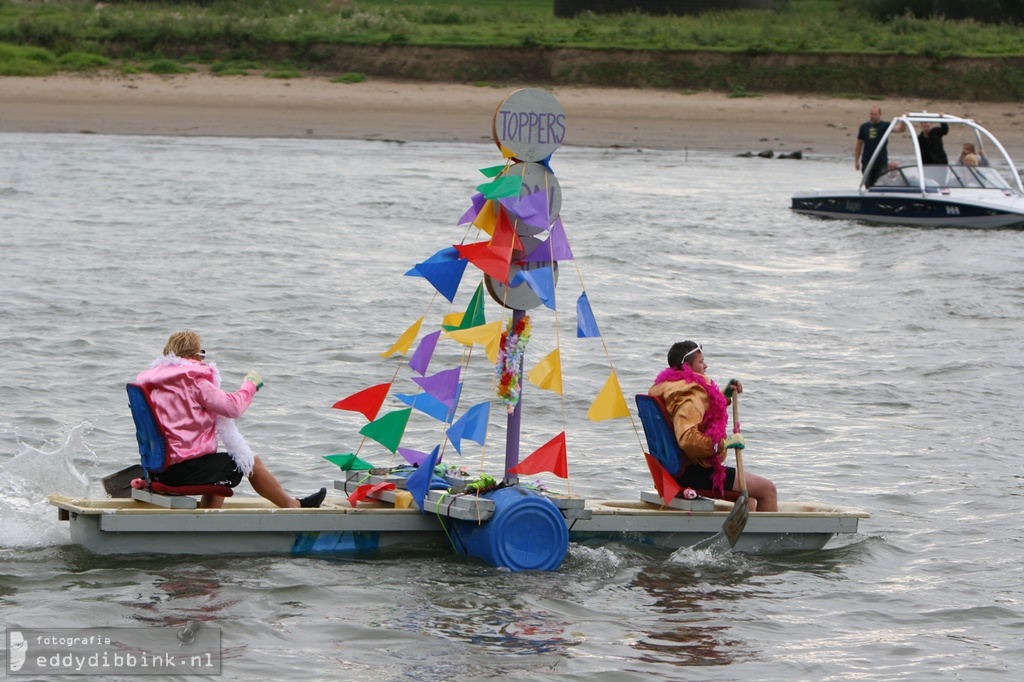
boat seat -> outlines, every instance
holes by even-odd
[[[153,480],[151,474],[163,472],[168,465],[169,450],[165,433],[156,418],[148,392],[143,386],[129,382],[126,386],[129,400],[129,405],[135,426],[144,478],[131,481],[133,499],[169,508],[195,509],[198,505],[193,496],[206,494],[228,497],[233,496],[233,489],[223,485],[170,486]]]
[[[672,420],[662,399],[648,394],[636,394],[635,399],[651,456],[658,460],[667,473],[679,481],[685,469],[685,455],[676,438]],[[726,491],[721,495],[716,495],[712,490],[700,489],[695,491],[699,496],[735,501],[740,496],[737,491]]]

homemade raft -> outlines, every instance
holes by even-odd
[[[574,260],[559,213],[562,193],[548,162],[565,137],[566,123],[561,104],[545,90],[525,89],[513,92],[498,105],[491,128],[505,163],[480,171],[487,177],[458,224],[468,226],[462,242],[442,249],[405,273],[426,280],[436,291],[425,311],[382,356],[406,355],[419,337],[417,350],[396,368],[390,381],[363,389],[332,405],[336,409],[363,414],[367,422],[358,433],[405,460],[400,466],[376,467],[360,457],[361,451],[325,456],[344,472],[333,486],[346,497],[330,496],[319,509],[280,509],[259,498],[228,498],[221,509],[196,509],[195,499],[134,489],[132,499],[75,499],[55,494],[48,499],[70,524],[72,541],[98,554],[230,554],[341,555],[421,545],[445,547],[512,571],[559,569],[570,543],[630,542],[674,549],[716,539],[733,505],[708,498],[680,499],[654,458],[647,458],[658,492],[643,492],[637,500],[589,500],[518,481],[520,476],[547,472],[569,481],[565,429],[520,461],[524,356],[533,328],[527,311],[544,307],[554,312],[554,347],[526,375],[535,387],[562,395],[561,345],[555,296],[559,265]],[[734,548],[740,551],[769,552],[821,549],[835,534],[855,533],[865,513],[814,503],[780,503],[780,512],[752,513]],[[438,294],[453,305],[465,271],[470,263],[483,274],[464,311],[443,313],[435,330],[420,337],[420,330]],[[507,412],[504,465],[500,479],[483,474],[492,401]],[[609,358],[610,373],[587,413],[589,420],[632,418]],[[604,346],[585,291],[576,300],[576,338]],[[480,475],[441,463],[449,445],[461,456],[468,440],[482,446]],[[434,439],[435,428],[406,433],[413,410],[440,425],[441,441],[428,452],[402,446],[409,438]],[[486,353],[486,391],[472,385],[468,369],[476,347]],[[672,429],[641,413],[650,451],[666,462],[651,436],[653,429]],[[486,322],[484,290],[502,310],[501,320]],[[411,394],[393,390],[404,369],[409,375]],[[378,416],[389,396],[405,406]],[[486,240],[470,243],[464,241],[472,229],[486,234]],[[431,361],[450,366],[427,375]],[[148,438],[162,438],[157,424]],[[476,400],[462,411],[461,398]],[[636,463],[645,461],[642,441]]]

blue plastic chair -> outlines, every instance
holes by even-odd
[[[169,448],[165,434],[155,416],[147,390],[140,385],[129,382],[126,386],[130,409],[136,429],[136,433],[144,476],[141,488],[152,493],[175,495],[202,495],[209,494],[227,497],[233,496],[233,488],[214,484],[186,486],[171,486],[152,480],[151,474],[164,472],[168,465]],[[138,487],[133,483],[133,488]]]
[[[685,456],[677,441],[674,431],[672,420],[663,402],[660,398],[646,394],[637,394],[635,398],[639,415],[647,441],[650,454],[657,459],[668,474],[674,477],[681,475],[685,467]]]

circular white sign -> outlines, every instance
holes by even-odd
[[[510,153],[514,159],[527,162],[543,161],[562,145],[566,131],[566,119],[561,105],[555,97],[546,91],[538,88],[526,88],[515,91],[506,97],[497,107],[492,124],[492,131],[496,143]]]

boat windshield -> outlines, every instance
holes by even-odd
[[[959,188],[1010,189],[1009,183],[996,169],[989,167],[977,167],[954,165],[927,165],[923,167],[926,188]],[[918,166],[908,165],[888,170],[877,179],[875,187],[904,187],[915,188],[920,187]]]

